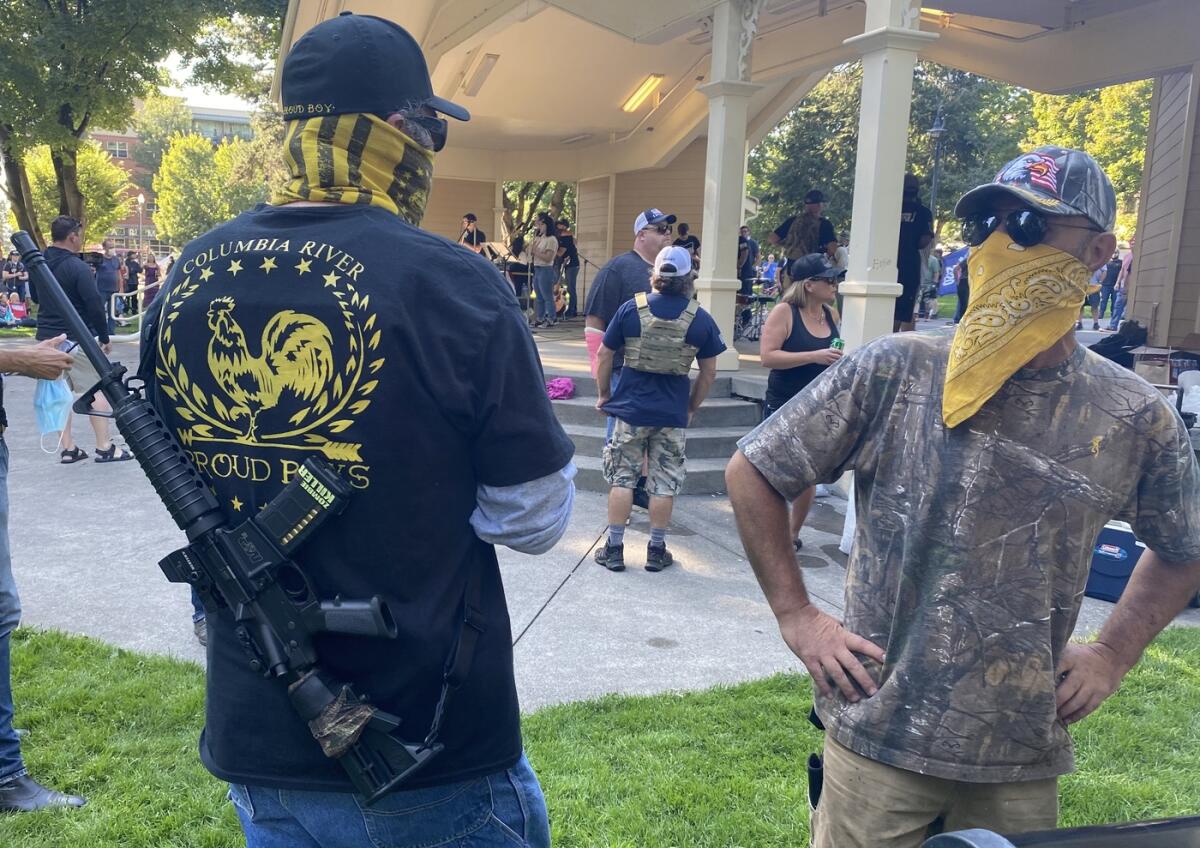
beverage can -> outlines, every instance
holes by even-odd
[[[844,350],[844,339],[840,338],[834,338],[831,342],[829,347],[833,350],[840,351]]]

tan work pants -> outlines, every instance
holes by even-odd
[[[812,821],[815,848],[919,848],[926,837],[929,826],[940,817],[945,821],[944,832],[980,827],[1004,834],[1054,828],[1057,820],[1057,778],[1000,784],[962,782],[927,776],[864,758],[827,737],[824,746],[824,778],[822,794]]]

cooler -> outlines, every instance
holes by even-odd
[[[1142,552],[1147,546],[1136,539],[1130,525],[1123,522],[1111,521],[1103,528],[1095,543],[1089,575],[1085,587],[1086,596],[1115,603],[1120,597]],[[1200,607],[1200,594],[1189,602],[1190,607]]]
[[[1116,602],[1120,597],[1142,552],[1147,547],[1137,540],[1128,523],[1112,521],[1101,530],[1094,546],[1090,570],[1085,589],[1085,595],[1110,602]]]

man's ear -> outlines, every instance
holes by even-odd
[[[1116,236],[1110,232],[1105,232],[1093,238],[1089,244],[1085,263],[1090,271],[1094,272],[1106,264],[1116,250],[1117,244]]]

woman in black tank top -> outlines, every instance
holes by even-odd
[[[845,271],[827,267],[822,254],[811,254],[792,261],[788,273],[794,281],[768,316],[762,332],[760,347],[761,363],[770,369],[764,411],[765,420],[842,356],[841,351],[829,348],[832,341],[840,337],[836,314],[832,306],[836,301],[838,285]],[[791,525],[797,551],[801,546],[799,535],[812,503],[815,487],[810,487],[793,502]]]

